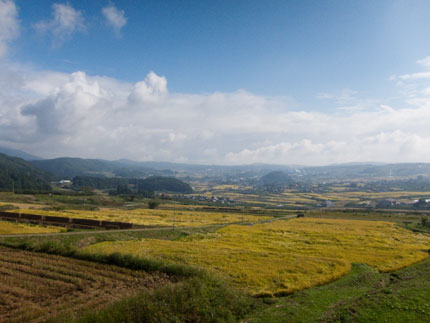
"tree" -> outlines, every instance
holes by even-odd
[[[150,209],[154,209],[158,207],[160,204],[160,202],[156,200],[153,199],[148,202],[148,206]]]

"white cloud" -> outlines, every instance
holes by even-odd
[[[51,20],[46,20],[40,21],[34,25],[36,30],[41,33],[47,33],[51,34],[52,38],[52,43],[54,47],[61,46],[64,42],[72,37],[72,35],[78,32],[85,32],[85,21],[82,12],[73,8],[70,4],[62,4],[56,3],[52,5],[52,14],[53,16]]]
[[[83,72],[68,74],[9,65],[0,65],[0,144],[25,150],[31,153],[46,157],[69,156],[116,159],[187,161],[209,163],[240,164],[258,162],[290,164],[325,164],[342,162],[365,161],[409,162],[430,160],[430,131],[427,124],[430,119],[430,98],[417,92],[416,96],[408,96],[402,108],[396,108],[389,104],[379,103],[367,109],[330,112],[302,111],[290,109],[288,99],[259,96],[242,90],[229,93],[190,94],[169,92],[167,85],[167,79],[152,72],[142,81],[133,84],[106,77],[90,76]]]
[[[126,25],[127,21],[127,19],[124,14],[124,10],[121,10],[117,9],[114,5],[110,5],[102,9],[102,13],[106,20],[108,24],[112,26],[115,32],[119,35],[121,29]]]
[[[430,79],[430,72],[416,72],[418,73],[404,74],[397,77],[397,78],[403,81],[407,81],[425,79]]]
[[[6,54],[8,45],[7,44],[9,41],[17,37],[19,33],[19,29],[18,12],[17,8],[14,2],[10,0],[0,0],[0,58]]]
[[[165,77],[161,77],[154,73],[155,72],[150,72],[144,80],[136,83],[132,92],[130,95],[129,99],[131,103],[137,103],[137,104],[146,102],[151,103],[159,102],[167,93],[167,81]]]
[[[428,56],[424,58],[416,61],[416,63],[425,67],[430,67],[430,56]]]

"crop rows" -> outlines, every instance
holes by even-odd
[[[189,226],[196,226],[216,224],[242,222],[240,221],[251,222],[257,222],[261,220],[267,220],[273,218],[268,216],[260,216],[237,213],[215,212],[175,210],[139,209],[130,210],[114,209],[103,209],[95,211],[77,210],[50,211],[44,210],[25,210],[21,209],[14,212],[30,213],[48,216],[57,216],[75,218],[79,218],[110,221],[118,221],[132,223],[140,225],[157,226],[172,226],[174,221],[176,226],[180,227]]]
[[[116,300],[135,294],[138,290],[157,287],[168,282],[168,278],[162,274],[150,274],[140,271],[134,271],[116,267],[51,255],[34,253],[25,251],[0,247],[0,322],[23,322],[31,320],[37,322],[58,316],[71,317],[78,316],[86,311],[100,308]]]

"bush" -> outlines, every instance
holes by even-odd
[[[148,202],[148,206],[150,209],[154,209],[157,208],[160,204],[160,202],[156,200],[151,200]]]
[[[151,292],[145,291],[134,297],[115,303],[107,308],[95,313],[89,313],[78,321],[85,322],[204,322],[238,322],[251,308],[253,300],[245,295],[236,291],[221,281],[209,276],[191,278],[179,283],[169,285]]]

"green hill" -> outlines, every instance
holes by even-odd
[[[179,193],[192,193],[192,189],[190,185],[178,179],[170,177],[165,177],[155,176],[143,180],[139,180],[137,184],[139,192],[148,191],[165,191]]]
[[[52,189],[49,182],[54,179],[52,175],[36,167],[30,163],[20,158],[8,156],[0,153],[0,191],[11,191],[13,190],[18,193],[50,192]]]
[[[263,186],[284,185],[289,185],[294,183],[294,181],[289,175],[282,171],[273,171],[263,176],[260,180],[260,181]]]

